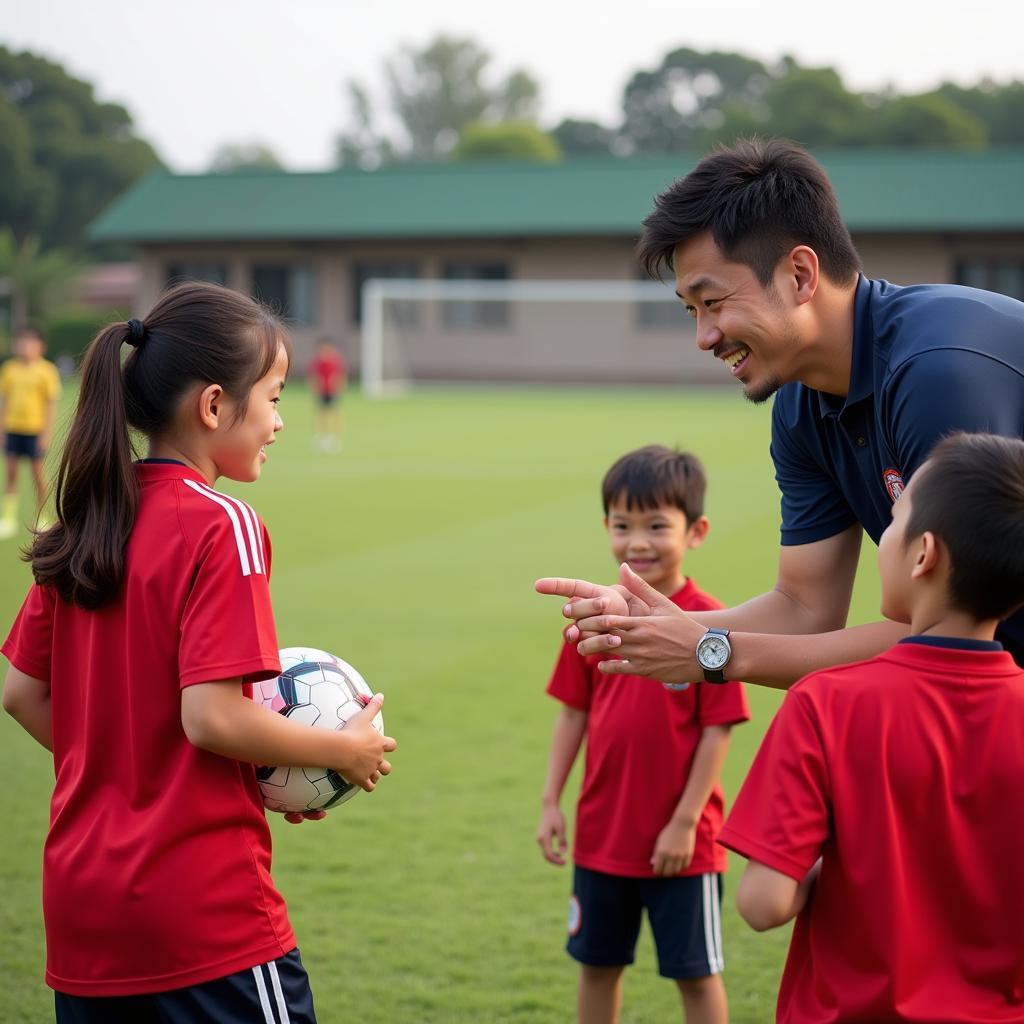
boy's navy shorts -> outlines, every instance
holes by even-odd
[[[7,455],[35,460],[39,459],[43,456],[39,446],[39,436],[32,434],[23,434],[7,432],[5,438],[5,449]]]
[[[55,992],[56,1024],[315,1024],[316,1020],[308,978],[297,948],[280,958],[206,983],[165,992],[134,996],[106,997],[84,997]]]
[[[643,910],[647,911],[656,947],[660,976],[676,979],[700,978],[719,973],[724,967],[720,918],[722,879],[718,873],[662,878],[637,878],[611,875],[576,866],[574,873],[574,891],[570,900],[568,954],[581,963],[590,966],[623,966],[633,963]]]

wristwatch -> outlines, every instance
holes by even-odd
[[[728,639],[729,630],[725,629],[709,628],[697,643],[695,653],[697,662],[704,671],[705,682],[721,684],[725,682],[724,669],[731,657],[732,652],[731,645]]]

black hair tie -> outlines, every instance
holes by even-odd
[[[138,319],[132,318],[127,321],[128,335],[125,340],[134,347],[140,346],[145,339],[147,332],[144,323]]]

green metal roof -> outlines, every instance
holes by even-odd
[[[568,161],[558,164],[466,163],[394,166],[372,172],[338,171],[317,173],[255,172],[187,176],[158,171],[133,186],[99,217],[90,230],[93,240],[125,240],[133,242],[465,238],[494,237],[638,235],[640,222],[651,210],[653,197],[692,168],[698,157],[679,154],[627,159],[605,158]],[[1019,231],[1024,229],[1024,147],[971,152],[911,150],[837,150],[816,153],[835,186],[846,222],[853,231]]]

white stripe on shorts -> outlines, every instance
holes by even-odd
[[[273,989],[277,1005],[280,1024],[290,1024],[290,1020],[285,1000],[280,982],[278,970],[275,961],[270,961],[267,965],[270,975]]]
[[[264,1013],[264,1018],[265,1024],[275,1024],[270,1002],[262,972],[261,966],[257,965],[252,968],[252,970],[260,1000],[261,1007]]]
[[[185,479],[182,481],[194,491],[221,506],[227,513],[232,525],[243,576],[251,575],[250,561],[237,512],[225,497],[190,479]]]
[[[723,967],[721,929],[717,893],[717,875],[711,873],[702,875],[703,912],[706,954],[710,973],[716,974],[722,971]]]

